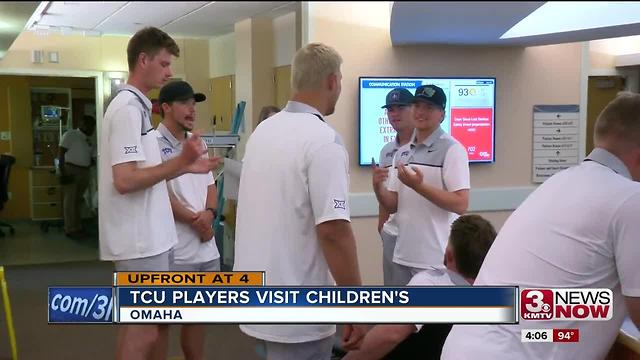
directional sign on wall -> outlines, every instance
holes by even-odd
[[[533,109],[533,143],[532,182],[541,183],[556,173],[578,163],[579,143],[579,105],[536,105]]]

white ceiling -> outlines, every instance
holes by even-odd
[[[423,44],[484,45],[512,45],[529,46],[584,41],[640,34],[640,14],[636,11],[631,16],[634,20],[619,24],[567,31],[559,30],[528,36],[501,39],[502,35],[539,8],[547,3],[542,1],[502,2],[432,2],[395,2],[392,9],[390,26],[391,40],[394,45]],[[571,18],[590,18],[595,19],[607,17],[606,13],[593,8],[575,5],[570,12],[556,13],[554,17],[539,18],[534,25],[541,29],[562,29],[562,23]],[[601,3],[600,6],[614,11],[625,4],[611,3]]]
[[[173,36],[190,37],[210,37],[232,32],[235,22],[257,16],[276,17],[295,10],[295,2],[132,2],[55,2],[49,2],[41,16],[34,14],[34,29],[41,31],[58,31],[69,33],[88,32],[95,35],[131,35],[143,27],[148,26],[159,27]]]

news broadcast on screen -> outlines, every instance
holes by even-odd
[[[405,287],[285,287],[265,286],[265,272],[115,272],[112,287],[50,287],[48,292],[49,312],[48,324],[141,324],[146,323],[163,324],[196,323],[219,324],[305,324],[322,323],[345,324],[355,323],[372,324],[437,323],[476,324],[517,324],[522,320],[535,321],[537,326],[531,329],[522,329],[522,342],[580,342],[580,334],[577,328],[552,328],[553,321],[563,320],[578,321],[609,321],[614,314],[612,290],[606,289],[521,289],[514,287],[409,286]]]

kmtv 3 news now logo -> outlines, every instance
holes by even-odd
[[[523,289],[521,292],[521,310],[520,319],[525,320],[581,320],[588,321],[611,320],[613,312],[613,295],[611,289]]]

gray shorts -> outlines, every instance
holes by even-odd
[[[114,261],[115,271],[125,271],[129,272],[134,271],[138,271],[142,272],[149,271],[169,271],[173,258],[173,250],[169,250],[160,254],[148,257],[124,260],[120,260]]]
[[[189,272],[193,272],[216,271],[220,271],[220,258],[209,261],[201,263],[185,264],[178,264],[172,263],[170,267],[170,271]]]
[[[266,349],[266,360],[330,360],[332,353],[332,349],[334,342],[334,337],[331,336],[326,338],[314,341],[299,343],[281,343],[265,341]]]

